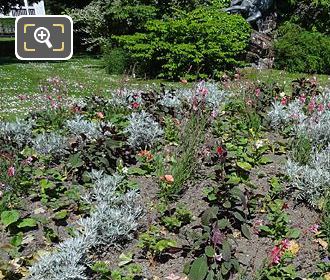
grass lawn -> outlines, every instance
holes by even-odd
[[[121,76],[107,75],[102,66],[102,59],[84,56],[82,57],[77,57],[65,62],[49,62],[43,63],[37,62],[20,62],[13,58],[0,59],[0,118],[4,119],[13,118],[24,115],[39,105],[34,104],[40,94],[39,86],[49,78],[54,77],[58,77],[66,82],[69,96],[78,97],[93,93],[105,94],[109,94],[114,90],[125,86],[143,88],[157,86],[163,81],[159,80],[147,80],[125,79]],[[22,97],[28,97],[22,101]]]
[[[285,71],[272,69],[266,69],[260,70],[253,68],[246,68],[241,71],[245,78],[252,81],[258,81],[263,82],[267,84],[276,83],[284,87],[284,91],[287,93],[291,93],[291,84],[293,80],[305,77],[306,78],[311,78],[315,76],[319,84],[323,87],[330,86],[330,75],[312,75],[304,73],[290,73]]]

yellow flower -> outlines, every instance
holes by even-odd
[[[300,248],[298,243],[295,241],[290,241],[290,245],[288,249],[293,255],[296,255],[298,252]]]
[[[329,272],[323,275],[323,276],[325,280],[330,280],[330,273]]]

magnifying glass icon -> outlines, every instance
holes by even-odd
[[[45,43],[50,50],[53,46],[51,43],[49,39],[50,37],[50,33],[48,29],[44,27],[40,27],[36,29],[34,33],[34,39],[39,43]]]

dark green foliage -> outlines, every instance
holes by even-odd
[[[127,70],[128,62],[129,61],[127,55],[123,49],[119,48],[106,48],[103,52],[103,62],[107,73],[110,74],[115,74],[119,75],[124,74],[125,70]]]
[[[295,23],[308,30],[312,31],[316,31],[324,33],[329,34],[330,30],[330,15],[329,17],[330,9],[330,0],[279,0],[276,1],[278,13],[280,16],[280,20],[283,21],[289,20],[294,23]]]
[[[47,0],[45,4],[45,9],[46,7],[47,14],[61,14],[66,10],[64,9],[73,8],[82,8],[89,4],[92,0],[73,0],[69,1],[65,0]]]
[[[330,73],[330,37],[324,35],[320,33],[307,31],[295,24],[285,23],[279,30],[279,37],[275,43],[276,58],[275,63],[276,68],[286,70],[292,72],[321,73],[327,74]]]
[[[250,35],[250,28],[243,18],[237,15],[229,15],[213,7],[203,7],[176,17],[162,20],[152,20],[147,23],[145,33],[135,33],[134,35],[120,36],[115,37],[119,42],[130,54],[135,61],[145,67],[145,71],[152,75],[157,75],[163,77],[174,79],[181,77],[194,78],[199,77],[216,76],[223,70],[238,66],[243,64],[242,57],[246,49]]]
[[[297,162],[302,165],[306,165],[310,161],[312,150],[312,145],[311,141],[308,137],[304,135],[300,135],[299,138],[295,139],[292,145],[293,159]]]

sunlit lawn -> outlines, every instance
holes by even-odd
[[[44,83],[48,78],[54,77],[58,77],[67,84],[68,91],[68,95],[77,97],[81,96],[90,95],[94,93],[101,94],[110,94],[116,89],[123,87],[137,87],[141,88],[150,87],[158,87],[162,81],[158,80],[144,80],[130,79],[120,76],[108,75],[105,71],[100,58],[84,56],[82,57],[77,57],[65,62],[39,63],[41,62],[34,63],[30,62],[28,63],[20,62],[12,58],[0,59],[0,118],[12,118],[24,115],[29,111],[34,110],[34,100],[37,100],[40,93],[40,84]],[[25,101],[19,100],[23,97],[27,99]]]

